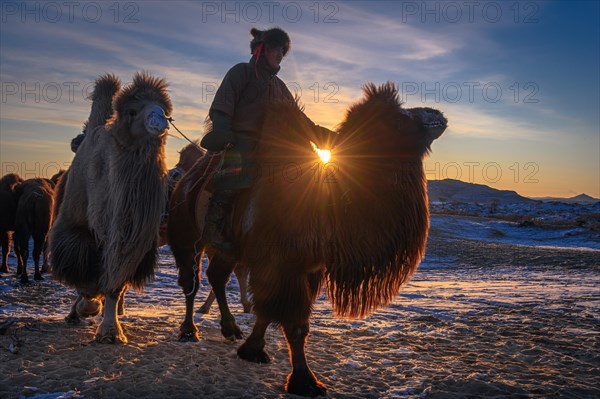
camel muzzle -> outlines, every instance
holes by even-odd
[[[168,121],[166,117],[163,109],[157,105],[153,105],[148,107],[147,106],[145,120],[144,122],[146,130],[152,134],[157,136],[163,133],[168,127]]]

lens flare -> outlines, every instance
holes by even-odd
[[[329,162],[331,158],[331,150],[327,150],[319,149],[311,140],[311,144],[314,150],[317,154],[321,160],[325,164]]]

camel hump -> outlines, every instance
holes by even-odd
[[[362,88],[365,96],[365,100],[379,99],[388,101],[394,104],[401,105],[398,88],[392,81],[386,81],[386,82],[378,86],[371,82],[366,83]]]
[[[112,74],[107,73],[101,76],[96,79],[94,89],[90,97],[92,103],[91,112],[87,122],[84,126],[86,131],[93,131],[97,126],[102,126],[113,116],[113,100],[120,91],[121,89],[121,82],[119,78]]]

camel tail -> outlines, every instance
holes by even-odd
[[[85,128],[85,132],[90,132],[99,126],[103,126],[113,115],[113,99],[121,91],[121,83],[119,78],[112,74],[105,74],[96,79],[95,83],[94,90],[90,97],[92,101],[91,112]]]

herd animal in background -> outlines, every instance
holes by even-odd
[[[10,250],[10,244],[12,240],[17,263],[16,275],[20,278],[21,283],[25,284],[29,282],[29,277],[27,271],[27,265],[29,257],[29,241],[33,240],[33,248],[32,252],[35,270],[34,275],[34,280],[43,280],[42,273],[47,271],[48,267],[47,258],[47,243],[48,233],[52,223],[52,216],[54,200],[54,192],[55,186],[63,171],[61,171],[50,179],[42,178],[33,178],[24,180],[16,174],[8,174],[2,177],[0,185],[0,233],[2,240],[2,266],[0,271],[4,273],[10,273],[7,260]],[[40,269],[40,259],[43,255],[42,264]]]

